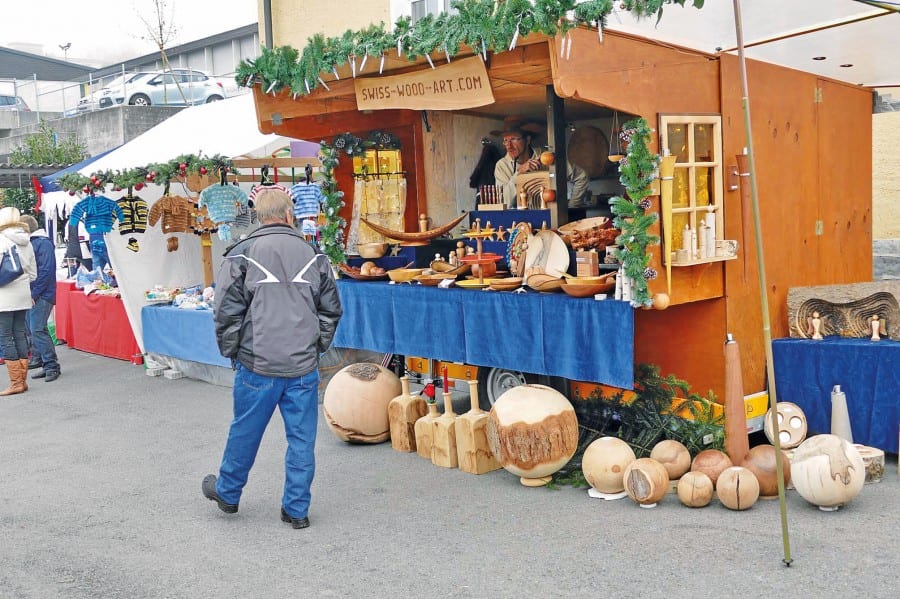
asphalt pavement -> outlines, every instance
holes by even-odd
[[[896,598],[900,592],[900,486],[895,455],[889,457],[883,482],[866,486],[858,498],[837,512],[823,513],[790,490],[787,499],[792,566],[785,567],[778,501],[761,500],[749,511],[734,513],[716,502],[703,509],[685,508],[670,494],[654,509],[642,509],[628,499],[609,502],[589,498],[584,489],[526,488],[505,470],[479,476],[437,467],[415,455],[393,451],[389,445],[349,445],[338,440],[320,420],[310,528],[296,531],[279,520],[285,441],[279,415],[273,417],[236,515],[223,514],[199,492],[202,476],[217,471],[231,415],[230,389],[188,379],[173,380],[145,376],[143,367],[59,347],[63,376],[53,384],[34,380],[26,394],[0,398],[0,598],[128,598],[439,597],[689,597],[693,599],[759,596],[773,598],[845,597]]]

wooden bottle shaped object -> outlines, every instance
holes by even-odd
[[[724,348],[725,370],[725,397],[724,406],[725,450],[733,464],[741,464],[749,452],[749,441],[747,429],[739,347],[729,333]]]
[[[455,427],[456,415],[453,411],[451,394],[444,391],[443,396],[445,408],[444,413],[433,421],[432,453],[431,458],[434,465],[442,467],[453,468],[458,466],[456,435]]]
[[[427,413],[427,407],[425,401],[420,397],[410,395],[408,376],[400,377],[402,391],[401,395],[391,400],[388,406],[391,442],[391,446],[395,450],[403,452],[412,452],[417,450],[415,431],[415,423]]]
[[[478,381],[469,381],[471,407],[468,412],[458,417],[455,423],[458,461],[459,469],[465,472],[476,474],[480,474],[496,470],[501,467],[495,458],[488,444],[486,433],[487,424],[489,419],[489,413],[480,409],[478,395]]]
[[[427,402],[428,413],[424,416],[416,421],[414,426],[416,449],[418,456],[424,458],[431,459],[432,455],[433,435],[433,423],[439,416],[436,402]]]

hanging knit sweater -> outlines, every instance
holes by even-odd
[[[213,184],[206,188],[199,194],[199,207],[206,206],[210,218],[217,224],[234,222],[240,206],[247,206],[248,202],[247,194],[237,186],[229,185]]]
[[[164,234],[190,231],[190,221],[195,207],[187,198],[180,196],[162,196],[150,209],[148,224],[152,227],[162,218],[161,229]]]
[[[114,217],[121,221],[125,220],[122,210],[116,202],[104,196],[95,196],[91,195],[77,203],[72,210],[69,220],[70,225],[83,221],[87,232],[91,234],[101,234],[111,231]]]
[[[138,196],[126,195],[116,201],[123,213],[123,217],[119,223],[119,233],[123,235],[145,232],[147,224],[148,214],[147,202]]]

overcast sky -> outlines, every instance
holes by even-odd
[[[155,0],[3,0],[0,9],[0,45],[7,46],[18,43],[43,45],[45,55],[63,58],[65,53],[58,47],[69,43],[68,60],[75,62],[86,59],[103,65],[153,52],[157,46],[148,39],[147,29],[140,17],[151,23],[156,23]],[[175,25],[176,32],[170,47],[257,22],[257,0],[161,0],[167,7],[165,17]]]

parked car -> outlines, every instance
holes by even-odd
[[[179,106],[201,104],[221,100],[227,96],[222,84],[211,79],[207,74],[197,70],[180,68],[169,71],[160,71],[153,73],[141,73],[142,76],[117,86],[107,86],[108,93],[104,93],[99,100],[100,107],[124,104],[140,106],[161,105],[174,105]]]
[[[139,72],[137,73],[130,73],[116,77],[107,83],[100,89],[80,99],[77,106],[77,112],[81,113],[110,107],[114,105],[114,101],[110,98],[117,89],[120,94],[128,85],[132,85],[143,79],[148,78],[155,74],[151,72]],[[107,101],[103,102],[106,97]]]
[[[0,111],[30,111],[30,109],[21,97],[13,95],[0,95]]]

